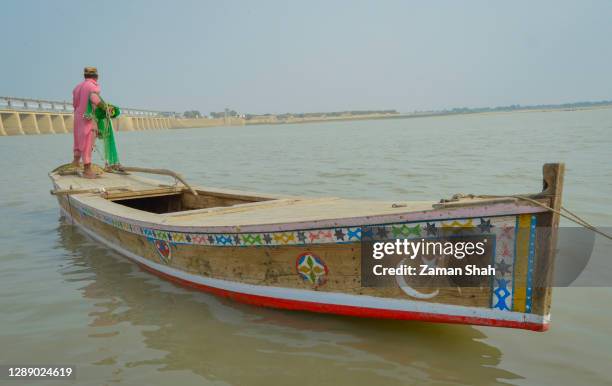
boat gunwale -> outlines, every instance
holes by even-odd
[[[137,214],[145,214],[152,217],[156,217],[163,220],[158,222],[145,220],[110,212],[84,202],[81,198],[90,198],[104,200],[100,202],[110,202],[98,195],[86,194],[80,194],[66,197],[78,202],[87,208],[129,223],[154,229],[188,233],[233,233],[237,234],[259,232],[284,232],[315,229],[325,229],[343,227],[366,226],[377,226],[393,224],[418,222],[432,220],[451,220],[475,217],[491,217],[524,214],[547,212],[544,208],[528,203],[490,203],[479,206],[474,205],[462,207],[441,208],[423,211],[410,211],[398,213],[380,215],[358,216],[328,219],[240,225],[204,225],[200,226],[188,225],[178,225],[168,224],[163,221],[169,217],[135,209],[111,202],[123,211],[133,211]]]
[[[98,193],[79,193],[65,195],[68,200],[75,200],[87,208],[129,223],[153,229],[190,233],[227,233],[284,232],[314,229],[325,229],[341,227],[374,226],[444,219],[460,219],[474,217],[499,216],[546,212],[547,210],[534,204],[509,197],[501,199],[481,199],[477,201],[471,200],[463,206],[453,202],[449,205],[437,204],[431,200],[431,209],[398,212],[393,213],[291,221],[250,224],[215,225],[191,225],[169,224],[165,222],[177,218],[181,215],[196,215],[200,213],[186,213],[190,211],[158,214],[131,208],[114,202]],[[227,197],[260,197],[262,201],[238,205],[260,205],[283,199],[306,199],[305,197],[284,195],[262,194],[234,190],[218,189],[195,186],[195,190],[210,194],[218,194]],[[160,184],[159,180],[133,175],[128,175],[137,181],[155,186],[172,188],[172,185]],[[56,189],[59,188],[57,178],[64,177],[55,173],[48,173]],[[236,206],[198,209],[194,210],[227,209]],[[115,205],[112,211],[104,207],[108,203]],[[92,201],[99,201],[102,205],[91,205]],[[185,187],[179,186],[177,193],[184,191]],[[319,198],[308,198],[313,201]],[[168,190],[170,194],[176,194]]]

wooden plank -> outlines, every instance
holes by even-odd
[[[537,216],[538,231],[536,237],[536,251],[535,272],[533,292],[533,303],[532,312],[539,314],[546,315],[550,313],[555,254],[556,249],[560,216],[556,213],[552,212],[547,212]],[[543,165],[543,188],[542,197],[548,198],[548,205],[553,209],[557,211],[561,209],[563,185],[565,168],[564,163],[556,163]]]
[[[183,187],[169,187],[167,188],[163,188],[144,190],[139,190],[133,191],[133,190],[117,192],[112,193],[108,192],[102,196],[107,199],[110,200],[120,200],[125,199],[140,198],[161,196],[174,194],[181,193],[187,189]]]
[[[282,199],[280,200],[273,200],[269,201],[240,204],[237,204],[225,207],[215,207],[182,211],[173,213],[166,213],[162,216],[175,218],[182,217],[195,216],[202,217],[229,213],[233,213],[258,209],[268,208],[273,206],[284,205],[299,201],[294,199]]]

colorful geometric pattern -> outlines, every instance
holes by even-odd
[[[311,253],[305,253],[297,257],[296,264],[296,271],[305,281],[316,287],[318,287],[325,284],[329,270],[326,264],[317,256]]]
[[[514,271],[513,311],[530,313],[532,308],[533,282],[533,275],[535,255],[536,216],[528,214],[517,216],[516,227]]]
[[[162,240],[174,244],[180,244],[214,246],[239,246],[243,247],[256,246],[300,245],[335,243],[349,243],[361,241],[363,237],[392,238],[416,238],[436,236],[442,232],[459,233],[464,234],[470,231],[478,234],[491,232],[482,232],[498,228],[503,224],[514,224],[516,216],[511,216],[455,220],[409,222],[362,227],[343,227],[289,231],[253,233],[194,233],[159,230],[145,227],[125,222],[113,216],[105,215],[74,202],[73,207],[83,216],[93,217],[105,223],[125,231],[144,236],[150,239]],[[514,238],[514,226],[510,226],[509,241]]]
[[[515,244],[516,226],[516,216],[507,217],[484,219],[480,219],[480,223],[476,225],[482,233],[495,234],[495,252],[493,258],[493,264],[496,270],[494,279],[492,281],[493,289],[492,287],[491,307],[500,310],[511,311],[512,307],[514,286],[513,284],[514,270]]]
[[[530,314],[532,307],[533,281],[534,260],[535,256],[535,245],[536,223],[536,216],[531,216],[529,243],[528,263],[526,283],[526,299],[525,312]]]
[[[512,293],[508,289],[508,283],[505,279],[501,279],[495,278],[495,286],[493,292],[495,301],[492,307],[501,310],[510,310],[507,299],[511,297]]]
[[[153,242],[162,262],[165,264],[169,264],[172,258],[170,245],[165,241],[152,239],[151,241]]]
[[[150,239],[164,240],[173,244],[181,244],[215,246],[267,246],[290,245],[300,245],[330,243],[345,243],[362,241],[362,227],[344,227],[308,230],[272,232],[254,233],[234,233],[230,234],[177,232],[153,229],[126,222],[79,205],[75,203],[73,206],[81,216],[88,216],[125,231],[144,236]]]

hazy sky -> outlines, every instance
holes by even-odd
[[[159,1],[4,1],[0,7],[0,95],[69,100],[73,86],[81,79],[83,66],[97,65],[104,96],[120,106],[178,111],[197,108],[203,112],[218,111],[226,107],[242,112],[261,113],[302,112],[391,108],[404,112],[452,107],[552,103],[586,100],[612,99],[612,1],[383,1]]]

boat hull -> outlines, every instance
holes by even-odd
[[[435,220],[399,222],[383,224],[390,232],[414,229],[418,224],[435,223],[441,226],[477,227],[483,220],[494,225],[489,230],[497,241],[493,264],[505,260],[513,266],[506,278],[493,280],[487,288],[440,288],[438,296],[428,299],[415,298],[401,286],[374,288],[361,286],[361,232],[367,224],[356,226],[353,218],[351,226],[289,229],[275,232],[221,233],[157,226],[119,217],[82,203],[77,197],[63,196],[58,198],[63,212],[88,235],[135,262],[144,269],[175,283],[245,303],[259,306],[361,317],[395,319],[517,328],[545,332],[549,322],[550,291],[546,286],[536,289],[530,283],[539,282],[534,240],[537,232],[536,224],[550,214],[534,207],[517,207],[516,213],[501,213],[494,207],[472,208],[470,217],[456,218],[449,215]],[[320,272],[305,274],[300,265],[306,255],[312,257]]]

